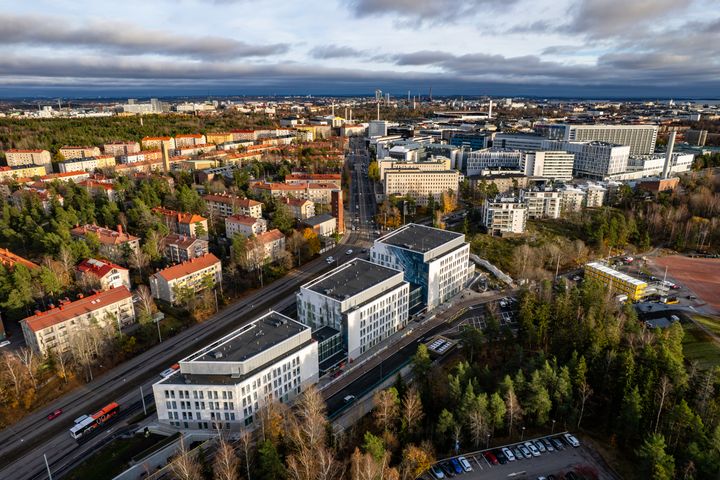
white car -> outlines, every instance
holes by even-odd
[[[326,262],[329,264],[334,262],[335,261],[334,257],[330,256],[326,258]]]
[[[512,451],[509,448],[505,447],[501,449],[501,450],[508,460],[510,462],[512,462],[516,460],[516,458]]]
[[[349,249],[346,251],[346,255],[351,255],[353,254],[353,250],[351,249]]]
[[[12,343],[8,340],[6,340],[1,342],[0,343],[0,348],[5,347],[11,344]]]
[[[541,454],[535,444],[529,441],[524,443],[524,444],[529,450],[533,457],[539,457]]]
[[[460,456],[457,460],[458,460],[464,471],[467,472],[473,471],[473,469],[470,463],[464,456]]]
[[[567,443],[572,446],[576,448],[580,446],[580,442],[579,441],[576,437],[569,433],[565,433],[563,436]]]

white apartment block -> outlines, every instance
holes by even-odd
[[[176,303],[176,288],[188,288],[195,291],[201,291],[204,287],[207,278],[211,279],[213,286],[222,283],[222,273],[221,262],[211,252],[201,257],[192,258],[186,262],[169,267],[159,271],[150,277],[150,284],[152,296],[172,304]]]
[[[586,193],[580,189],[572,187],[567,187],[559,191],[561,194],[561,207],[563,214],[580,211],[585,204]]]
[[[67,160],[80,158],[95,157],[101,155],[100,148],[93,146],[64,146],[59,149],[59,153]]]
[[[473,151],[466,155],[466,174],[469,176],[481,175],[484,170],[496,170],[500,169],[515,170],[519,170],[522,160],[523,152],[519,150],[492,148]]]
[[[92,324],[118,332],[134,323],[136,316],[131,292],[124,286],[103,291],[71,302],[61,301],[59,306],[24,319],[20,322],[27,346],[43,356],[52,350],[56,353],[62,353],[68,350],[75,335],[78,335]]]
[[[605,199],[606,191],[604,187],[597,185],[588,185],[586,188],[586,201],[585,206],[589,208],[595,208],[602,207]]]
[[[50,152],[46,150],[34,149],[12,149],[5,151],[6,164],[11,167],[16,167],[28,165],[49,165],[52,160]]]
[[[525,175],[533,177],[541,177],[556,180],[568,180],[572,179],[575,154],[563,151],[537,151],[523,153],[520,166],[520,169]]]
[[[103,148],[103,152],[107,155],[118,156],[122,156],[129,155],[140,152],[141,148],[139,142],[115,142],[104,144]]]
[[[208,212],[216,217],[226,217],[235,214],[240,214],[257,218],[262,217],[262,203],[257,201],[228,194],[208,194],[203,196]]]
[[[525,203],[527,210],[527,218],[532,219],[536,219],[547,218],[556,219],[560,218],[562,206],[562,196],[560,191],[547,190],[547,191],[530,190],[528,191],[521,191],[521,200]]]
[[[301,287],[297,297],[298,320],[316,330],[328,325],[341,332],[345,350],[351,360],[357,358],[386,338],[405,327],[408,320],[409,298],[409,283],[403,280],[403,272],[360,259],[355,259],[338,267]]]
[[[390,157],[389,157],[378,160],[379,174],[380,179],[384,179],[384,176],[387,171],[396,170],[438,171],[447,171],[451,170],[451,159],[444,157],[431,157],[428,161],[414,162],[409,162],[401,161]]]
[[[457,170],[437,171],[397,170],[386,170],[383,183],[385,196],[399,195],[402,196],[409,195],[416,199],[418,205],[426,205],[428,201],[428,196],[432,194],[436,201],[439,201],[444,192],[452,191],[457,195],[459,187],[460,178],[460,174]]]
[[[101,155],[93,157],[87,157],[77,158],[59,163],[58,165],[60,173],[64,173],[86,171],[91,172],[99,169],[113,167],[116,165],[116,158],[111,155]]]
[[[142,148],[145,149],[158,149],[162,150],[164,144],[169,151],[176,150],[176,145],[174,137],[145,137],[141,140]]]
[[[180,429],[205,430],[212,434],[221,429],[229,433],[238,433],[245,429],[253,429],[259,420],[258,413],[270,401],[289,403],[310,386],[317,383],[319,375],[317,342],[312,338],[310,328],[285,316],[273,311],[247,324],[179,361],[179,370],[154,384],[153,391],[159,422]]]
[[[205,135],[199,134],[181,134],[175,136],[175,144],[177,149],[184,147],[192,146],[197,145],[202,145],[207,143]]]
[[[237,234],[247,237],[260,234],[267,231],[267,222],[265,219],[252,217],[243,215],[232,215],[225,218],[226,238],[232,239]]]
[[[524,233],[528,214],[527,207],[524,202],[512,197],[501,197],[494,199],[486,199],[481,209],[482,223],[487,228],[489,235],[500,235],[508,233],[519,234]]]
[[[474,271],[474,266],[469,263],[470,244],[466,242],[463,234],[415,224],[407,224],[375,240],[370,252],[370,260],[380,265],[402,271],[406,281],[410,283],[412,292],[420,291],[418,301],[431,310],[450,299],[462,290]],[[410,306],[414,306],[416,299],[412,296]]]

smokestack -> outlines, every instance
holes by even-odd
[[[378,100],[377,105],[377,119],[379,122],[380,118],[380,103]]]
[[[672,131],[668,140],[666,151],[666,156],[663,170],[662,174],[662,178],[668,178],[670,171],[671,164],[674,147],[676,135],[676,131]]]
[[[493,102],[494,101],[490,100],[489,105],[488,115],[488,119],[492,119],[492,112]]]
[[[162,149],[162,156],[164,172],[169,173],[170,172],[170,168],[169,155],[167,143],[165,141],[161,141]]]
[[[352,124],[353,115],[353,111],[351,107],[349,111],[349,122]]]

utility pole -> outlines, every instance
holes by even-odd
[[[146,404],[145,403],[143,391],[143,389],[141,385],[140,388],[141,399],[143,407],[144,415],[147,416]]]
[[[48,474],[48,479],[51,480],[52,480],[52,475],[50,470],[48,461],[46,455],[47,454],[43,454],[44,459]]]

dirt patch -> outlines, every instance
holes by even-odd
[[[690,290],[718,314],[720,314],[720,259],[692,258],[681,256],[668,256],[654,259],[654,263],[663,269],[668,267],[668,277],[673,279]]]

